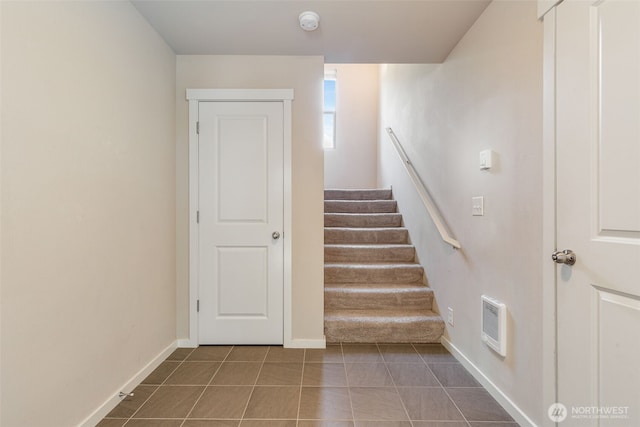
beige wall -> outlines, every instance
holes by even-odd
[[[455,310],[455,327],[447,326],[446,337],[528,416],[537,423],[543,422],[542,394],[541,267],[542,208],[541,168],[542,88],[542,24],[536,20],[536,2],[493,1],[442,65],[381,66],[380,184],[391,185],[426,270],[430,285],[435,289],[438,308],[444,314],[449,306]],[[383,129],[388,126],[393,128],[432,194],[463,249],[456,252],[441,241],[407,179]],[[509,309],[507,358],[501,358],[480,341],[480,297],[483,293],[506,302]],[[479,152],[487,147],[495,150],[497,165],[489,172],[480,172],[478,165]],[[471,216],[472,196],[485,196],[485,216]]]
[[[379,88],[379,66],[375,64],[327,64],[324,69],[337,71],[336,129],[336,149],[325,150],[324,176],[325,188],[375,188],[377,184],[377,136]]]
[[[188,203],[188,104],[185,98],[186,89],[220,88],[253,89],[268,88],[294,88],[295,96],[292,107],[292,212],[292,274],[293,310],[292,314],[293,338],[300,340],[323,340],[323,154],[321,138],[323,57],[233,56],[177,56],[176,116],[177,232],[177,332],[179,338],[186,339],[189,335],[189,283],[188,232],[189,228]]]
[[[2,289],[2,427],[75,426],[105,402],[148,363],[175,341],[175,55],[129,2],[2,2],[2,161],[1,165]]]

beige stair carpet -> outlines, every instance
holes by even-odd
[[[325,334],[328,342],[347,342],[356,343],[369,342],[392,343],[404,342],[423,343],[439,342],[444,329],[444,322],[438,314],[433,312],[433,291],[427,286],[423,268],[417,261],[414,246],[410,244],[408,230],[402,226],[402,217],[390,190],[325,190]]]

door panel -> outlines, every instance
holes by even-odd
[[[605,233],[610,232],[621,233],[637,239],[640,228],[640,203],[628,203],[629,194],[640,195],[640,170],[637,166],[640,158],[640,65],[639,57],[640,52],[631,52],[630,49],[640,50],[637,41],[640,40],[639,9],[637,2],[608,0],[597,6],[592,7],[592,17],[591,36],[593,43],[598,49],[593,55],[592,64],[595,88],[600,99],[594,100],[597,131],[598,164],[600,223],[599,231]]]
[[[268,282],[267,278],[268,268],[268,260],[267,249],[263,247],[218,247],[217,268],[218,272],[217,283],[226,284],[233,284],[233,287],[220,286],[218,290],[218,318],[223,318],[239,317],[237,318],[249,317],[268,318]]]
[[[273,239],[272,232],[283,232],[283,104],[279,102],[199,102],[199,210],[200,214],[199,287],[199,344],[283,344],[283,239]]]
[[[216,159],[218,186],[217,190],[219,213],[217,220],[221,222],[251,222],[263,224],[267,222],[268,176],[268,128],[267,117],[263,116],[246,117],[242,116],[218,117],[219,136]]]
[[[623,426],[640,425],[640,311],[640,2],[620,0],[588,1],[565,0],[556,9],[556,121],[557,245],[559,250],[572,249],[577,255],[576,265],[557,265],[557,329],[558,401],[567,407],[568,413],[561,426]]]
[[[628,325],[632,327],[640,325],[640,302],[635,298],[598,290],[596,314],[597,318],[599,347],[607,350],[601,352],[598,362],[597,370],[600,375],[600,381],[598,393],[600,400],[600,405],[607,407],[628,407],[634,420],[638,421],[638,410],[640,410],[640,397],[637,392],[640,382],[640,370],[635,368],[640,360],[640,342],[637,329],[631,331],[620,325]],[[629,419],[616,421],[610,420],[602,420],[601,425],[628,425]],[[639,425],[636,421],[631,425]]]

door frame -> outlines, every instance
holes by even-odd
[[[199,192],[199,161],[197,123],[199,118],[199,102],[281,102],[283,106],[283,230],[282,236],[283,242],[283,347],[289,347],[292,342],[292,284],[291,279],[292,259],[291,255],[292,215],[292,176],[291,172],[292,162],[292,101],[294,97],[294,89],[186,89],[186,98],[189,103],[189,288],[189,337],[186,346],[195,347],[199,346],[198,333],[199,265],[199,236],[197,219]]]
[[[563,0],[538,0],[539,19],[543,20],[543,152],[542,179],[543,197],[542,220],[543,225],[542,240],[542,308],[541,312],[542,334],[542,388],[542,425],[549,427],[558,425],[547,416],[548,407],[557,402],[557,312],[556,289],[557,283],[556,264],[551,261],[551,255],[556,249],[557,240],[556,203],[556,81],[556,8]]]

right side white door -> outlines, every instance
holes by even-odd
[[[575,265],[557,265],[557,371],[558,400],[568,411],[559,426],[606,426],[625,427],[640,426],[640,2],[636,0],[566,0],[556,8],[556,112],[557,250],[574,250],[577,260]]]

